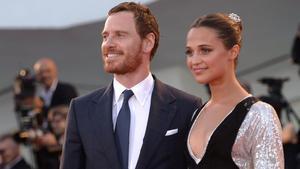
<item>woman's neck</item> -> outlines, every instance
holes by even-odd
[[[242,87],[234,75],[232,78],[228,78],[221,80],[217,82],[210,83],[209,85],[211,92],[210,104],[211,103],[218,103],[222,104],[233,103],[239,102],[242,99],[249,95],[249,93]]]

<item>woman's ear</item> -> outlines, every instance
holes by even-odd
[[[154,46],[155,42],[155,37],[154,33],[149,33],[149,35],[148,33],[144,39],[143,38],[142,49],[144,53],[151,53],[152,50]]]
[[[236,45],[233,46],[230,50],[230,60],[234,60],[238,57],[240,50],[240,46],[236,44]]]

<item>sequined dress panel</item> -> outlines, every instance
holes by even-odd
[[[259,101],[251,106],[251,107],[240,127],[231,152],[232,158],[235,164],[241,169],[284,169],[284,160],[281,136],[282,129],[279,120],[275,111],[269,104]],[[200,163],[201,159],[198,159],[193,153],[189,144],[189,136],[188,139],[188,149],[190,156],[194,159],[196,163]],[[199,116],[201,112],[197,115]],[[205,153],[204,151],[202,157]]]

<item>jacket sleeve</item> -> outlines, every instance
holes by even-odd
[[[282,143],[282,131],[281,127],[280,122],[276,114],[276,111],[270,105],[266,104],[256,111],[258,115],[252,121],[254,125],[250,143],[251,147],[251,153],[253,161],[254,166],[252,167],[255,169],[284,169],[284,159]]]
[[[62,157],[60,167],[60,169],[84,169],[85,167],[85,157],[83,149],[83,147],[79,133],[77,120],[76,113],[76,100],[72,100],[71,105],[70,103],[70,108],[67,119],[67,125],[65,134],[65,139],[63,147]]]

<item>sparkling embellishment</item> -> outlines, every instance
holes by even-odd
[[[235,13],[231,13],[227,16],[229,16],[229,18],[236,22],[241,22],[241,21],[240,17],[236,14]]]
[[[281,131],[282,131],[280,122],[274,109],[269,104],[259,101],[252,105],[243,122],[239,129],[238,134],[233,145],[231,155],[234,162],[240,169],[284,169],[284,159],[282,143],[281,138]],[[191,156],[195,161],[198,164],[201,160],[204,154],[198,159],[198,158],[194,156],[191,149],[190,144],[188,144],[188,150]],[[248,104],[244,104],[245,107]],[[199,116],[201,112],[197,115]]]
[[[232,149],[232,156],[233,160],[237,166],[241,169],[284,169],[283,151],[281,139],[281,126],[278,118],[274,109],[269,105],[263,102],[259,101],[251,106],[250,110],[244,120],[240,128],[236,139]]]

